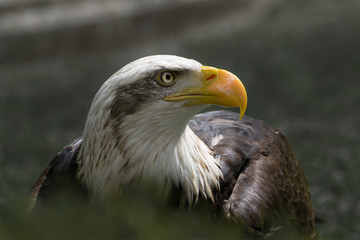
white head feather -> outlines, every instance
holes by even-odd
[[[219,188],[219,180],[222,174],[208,147],[199,139],[187,125],[190,119],[204,107],[199,105],[184,108],[184,102],[168,102],[160,98],[147,103],[143,103],[139,108],[123,116],[117,126],[116,120],[110,115],[120,88],[128,86],[163,69],[180,70],[189,72],[176,82],[175,89],[183,89],[191,85],[201,84],[200,79],[201,64],[195,61],[175,56],[159,55],[139,59],[125,66],[107,80],[97,93],[90,108],[84,131],[82,147],[78,156],[79,169],[77,175],[89,189],[93,197],[97,199],[107,199],[123,193],[125,186],[129,189],[135,186],[134,182],[154,180],[165,187],[174,184],[181,187],[186,192],[187,200],[190,204],[201,194],[212,199],[212,188]],[[119,111],[122,106],[117,106]]]

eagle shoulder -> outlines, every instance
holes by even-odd
[[[221,182],[220,190],[215,195],[217,207],[224,215],[242,223],[249,232],[261,236],[272,231],[276,225],[283,227],[286,225],[312,238],[316,236],[315,218],[311,203],[308,185],[305,175],[288,140],[276,129],[269,126],[263,122],[246,116],[239,122],[239,114],[227,111],[217,111],[197,115],[189,122],[189,126],[195,133],[213,152],[215,157],[218,161],[224,176]]]
[[[40,202],[47,202],[49,198],[53,197],[54,193],[66,188],[70,185],[77,189],[80,188],[82,193],[86,191],[78,182],[75,177],[78,166],[76,162],[76,158],[82,142],[82,138],[79,138],[72,143],[63,148],[52,160],[44,171],[40,176],[32,188],[30,193],[31,197],[31,204],[30,209],[35,206]]]

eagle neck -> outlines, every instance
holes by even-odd
[[[100,199],[115,197],[130,191],[135,191],[139,183],[157,184],[165,188],[170,188],[174,185],[184,190],[186,201],[190,205],[197,201],[200,195],[213,199],[212,189],[219,188],[219,180],[223,175],[210,150],[195,134],[187,125],[188,121],[199,109],[189,107],[180,111],[158,111],[160,113],[152,116],[147,113],[156,111],[138,111],[121,119],[121,123],[115,131],[113,126],[107,123],[101,127],[101,123],[95,124],[91,127],[92,131],[85,131],[83,147],[79,158],[80,170],[77,175],[89,189],[93,197]],[[93,130],[98,126],[97,131]]]

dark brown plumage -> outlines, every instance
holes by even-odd
[[[63,149],[51,162],[32,189],[32,194],[35,204],[47,201],[63,188],[100,202],[122,196],[138,190],[138,185],[153,181],[160,190],[175,190],[173,196],[178,206],[193,206],[200,202],[210,202],[218,215],[233,219],[241,224],[253,238],[264,238],[271,234],[275,239],[278,235],[292,233],[303,239],[315,239],[317,235],[314,213],[311,204],[307,180],[301,167],[287,139],[277,130],[258,120],[246,116],[239,122],[240,115],[226,110],[195,115],[206,105],[213,104],[229,107],[240,107],[240,114],[244,114],[247,103],[247,96],[244,86],[236,76],[228,71],[205,66],[195,61],[175,56],[160,55],[146,57],[135,61],[122,68],[105,82],[96,95],[90,108],[82,137]]]
[[[287,139],[277,130],[260,121],[246,116],[238,123],[239,114],[227,111],[217,111],[196,115],[188,124],[200,139],[204,141],[219,159],[219,163],[224,177],[222,181],[220,191],[215,190],[215,206],[220,214],[230,217],[242,223],[253,237],[261,237],[279,227],[298,232],[308,239],[316,238],[315,218],[311,203],[307,180],[301,167]],[[76,181],[75,174],[77,169],[76,156],[83,140],[79,139],[66,147],[54,158],[32,189],[32,193],[38,202],[44,201],[65,181],[71,183],[71,186],[86,194],[86,190]],[[219,142],[213,142],[219,135],[223,136]]]
[[[277,130],[258,120],[245,116],[241,122],[236,121],[240,115],[227,111],[219,111],[196,115],[189,123],[193,131],[213,150],[215,155],[220,156],[220,164],[224,177],[221,183],[221,189],[216,195],[216,205],[224,209],[224,214],[242,222],[249,232],[259,236],[263,235],[265,229],[269,230],[271,227],[282,226],[287,225],[293,230],[302,232],[304,236],[313,239],[316,235],[315,217],[312,207],[308,185],[305,175],[287,139]],[[219,142],[212,144],[213,139],[220,135],[224,136]]]

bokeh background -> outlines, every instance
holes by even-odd
[[[327,221],[318,227],[323,239],[360,239],[360,189],[359,185],[360,157],[360,29],[360,2],[356,0],[290,0],[222,0],[216,1],[194,0],[102,0],[0,0],[0,239],[41,239],[50,234],[62,238],[54,232],[64,232],[56,214],[43,216],[39,219],[29,218],[21,207],[32,185],[54,155],[64,146],[81,135],[89,106],[95,93],[105,80],[123,65],[140,57],[153,54],[174,54],[196,59],[204,64],[227,69],[239,76],[247,88],[249,101],[247,115],[261,119],[281,130],[290,140],[308,177],[314,207],[326,217]],[[174,238],[218,239],[226,231],[229,239],[237,236],[235,231],[228,230],[230,225],[218,226],[209,219],[204,220],[199,216],[170,215],[166,210],[162,217],[144,202],[139,205],[132,202],[129,207],[88,214],[90,218],[85,218],[86,210],[73,211],[61,210],[75,220],[69,222],[75,235],[82,231],[83,236],[98,238],[106,233],[113,239],[132,237],[143,239],[160,239],[165,233]],[[199,231],[206,230],[208,235],[199,235]],[[122,213],[128,218],[119,218]],[[21,235],[21,228],[26,234]]]

